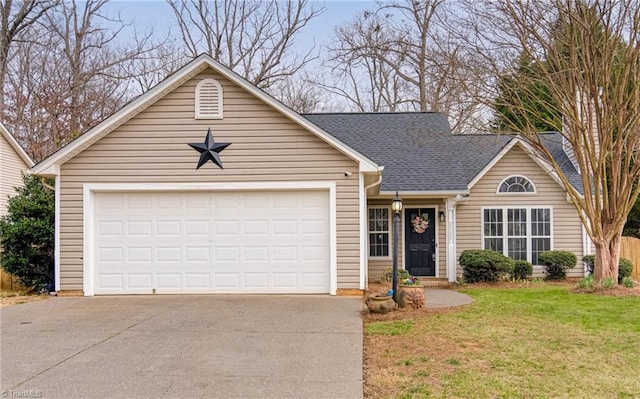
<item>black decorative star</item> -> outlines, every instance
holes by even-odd
[[[196,169],[198,169],[208,161],[210,160],[217,165],[222,169],[224,168],[220,159],[219,153],[232,144],[230,143],[215,143],[214,139],[209,128],[206,135],[204,143],[189,143],[188,145],[200,152],[200,158]]]

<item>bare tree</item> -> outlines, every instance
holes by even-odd
[[[514,0],[502,0],[485,4],[474,12],[486,33],[481,40],[487,52],[498,50],[513,54],[511,69],[515,71],[519,67],[520,53],[529,61],[536,74],[520,74],[511,84],[511,91],[523,93],[507,102],[488,102],[493,107],[502,107],[520,118],[508,127],[533,147],[539,156],[551,165],[578,211],[587,232],[596,247],[595,279],[611,278],[617,282],[620,239],[626,219],[640,192],[640,163],[637,158],[640,148],[640,3],[636,0],[556,0],[544,2],[526,2]],[[559,107],[563,120],[562,137],[569,146],[581,177],[584,196],[570,183],[538,133],[535,121],[544,117],[550,107]],[[531,107],[530,98],[539,98],[539,87],[548,88],[548,103]],[[505,69],[496,69],[496,74],[506,74]]]
[[[330,58],[324,63],[331,71],[331,78],[316,81],[317,85],[330,93],[338,95],[346,101],[349,107],[361,112],[393,112],[401,109],[409,103],[404,95],[407,91],[405,80],[394,71],[401,68],[404,57],[398,52],[389,50],[398,39],[399,32],[383,28],[387,22],[382,17],[375,13],[365,11],[351,23],[336,28],[334,36],[334,43],[329,49]]]
[[[136,35],[124,45],[119,44],[117,39],[128,25],[121,18],[108,16],[105,12],[106,0],[89,0],[82,3],[72,0],[61,3],[47,12],[39,23],[23,31],[20,36],[21,46],[17,46],[10,55],[7,77],[6,103],[3,111],[5,120],[33,158],[39,160],[80,135],[86,130],[117,110],[137,92],[130,87],[133,78],[138,71],[129,66],[134,62],[143,63],[153,59],[160,44],[151,41],[152,32]]]
[[[15,41],[24,30],[27,29],[43,17],[46,12],[57,4],[58,0],[26,0],[14,2],[13,0],[4,0],[0,5],[0,109],[4,107],[3,95],[3,91],[9,53],[11,44]]]
[[[188,59],[182,54],[181,47],[175,43],[167,41],[163,41],[161,45],[154,46],[144,58],[145,59],[133,58],[125,61],[123,65],[132,82],[136,87],[132,89],[141,92],[146,92],[187,63]]]
[[[193,58],[204,52],[209,54],[224,65],[245,78],[258,87],[266,89],[277,82],[295,74],[317,56],[313,47],[303,54],[295,54],[293,47],[294,41],[305,26],[324,10],[309,5],[309,0],[264,1],[250,0],[245,1],[233,0],[200,1],[192,0],[167,0],[175,14],[187,55]]]
[[[320,112],[327,109],[327,99],[322,91],[314,82],[318,80],[317,78],[312,78],[306,71],[276,83],[269,89],[273,96],[293,110],[300,113],[307,113]]]
[[[454,131],[463,132],[469,127],[479,111],[479,103],[475,101],[476,93],[480,89],[476,56],[467,47],[446,29],[448,19],[457,16],[444,0],[415,1],[411,0],[399,0],[390,2],[380,3],[375,11],[368,11],[347,25],[337,28],[335,35],[335,45],[331,47],[331,57],[328,63],[338,81],[324,87],[328,90],[340,95],[361,111],[395,111],[406,110],[442,112],[449,115]]]

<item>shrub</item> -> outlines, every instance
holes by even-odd
[[[632,261],[626,258],[621,257],[619,260],[618,271],[618,283],[622,283],[623,279],[631,276],[633,269],[634,266]]]
[[[410,274],[407,270],[403,269],[398,269],[397,274],[398,283],[400,284],[401,282],[411,278]],[[391,269],[387,269],[380,278],[380,282],[384,284],[385,283],[390,283],[392,282],[392,278],[393,270]]]
[[[558,280],[566,278],[566,270],[576,267],[577,259],[576,254],[566,251],[547,251],[539,254],[538,260],[545,266],[546,279],[551,280]]]
[[[4,249],[0,258],[0,265],[7,272],[15,275],[24,286],[38,290],[51,287],[54,275],[54,193],[43,186],[39,177],[31,175],[23,176],[24,187],[16,188],[17,195],[9,199],[7,209],[8,213],[0,219],[0,246]]]
[[[613,279],[609,277],[602,280],[601,285],[604,289],[608,289],[612,288],[616,285]]]
[[[633,288],[634,286],[634,282],[632,278],[630,277],[625,277],[624,279],[623,277],[622,284],[627,288]]]
[[[590,275],[578,281],[577,286],[579,288],[584,289],[593,290],[594,286],[593,276]]]
[[[507,274],[512,274],[514,270],[514,261],[498,252],[490,250],[464,250],[459,259],[461,265],[463,269],[463,278],[465,282],[473,283],[476,282],[495,282],[502,278]]]
[[[514,262],[514,270],[513,275],[514,279],[518,279],[522,280],[526,279],[532,275],[533,271],[533,267],[531,263],[527,261],[523,260],[519,260]]]
[[[618,271],[618,282],[620,285],[625,277],[630,277],[632,273],[634,266],[632,261],[626,258],[619,258]],[[595,261],[595,255],[583,255],[583,261],[587,266],[587,270],[588,274],[593,274],[593,272]]]

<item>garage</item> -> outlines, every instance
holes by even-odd
[[[85,252],[93,261],[87,264],[93,271],[84,275],[94,294],[257,293],[329,293],[331,289],[331,243],[330,190],[240,191],[226,190],[172,191],[90,191],[87,198],[91,204],[88,231],[91,241],[89,250]]]

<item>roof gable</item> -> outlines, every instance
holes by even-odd
[[[4,125],[0,122],[0,134],[7,142],[18,156],[22,159],[26,166],[30,168],[34,165],[33,161],[19,144],[13,136],[8,131]]]
[[[364,172],[377,172],[380,168],[376,163],[316,126],[300,115],[253,85],[206,54],[203,54],[192,61],[147,92],[143,94],[66,146],[62,148],[32,168],[34,174],[58,175],[60,166],[121,125],[134,117],[174,89],[208,68],[212,69],[233,83],[246,90],[279,112],[360,164],[360,170]]]
[[[514,136],[511,141],[504,146],[501,150],[469,183],[468,188],[470,190],[480,181],[485,174],[489,171],[507,154],[512,151],[514,147],[518,147],[543,170],[564,190],[564,186],[557,173],[549,163],[536,155],[536,151],[527,143]],[[545,135],[543,140],[557,163],[559,164],[570,183],[582,194],[582,185],[579,175],[562,149],[558,150],[556,141],[560,135],[555,133],[541,133]]]

